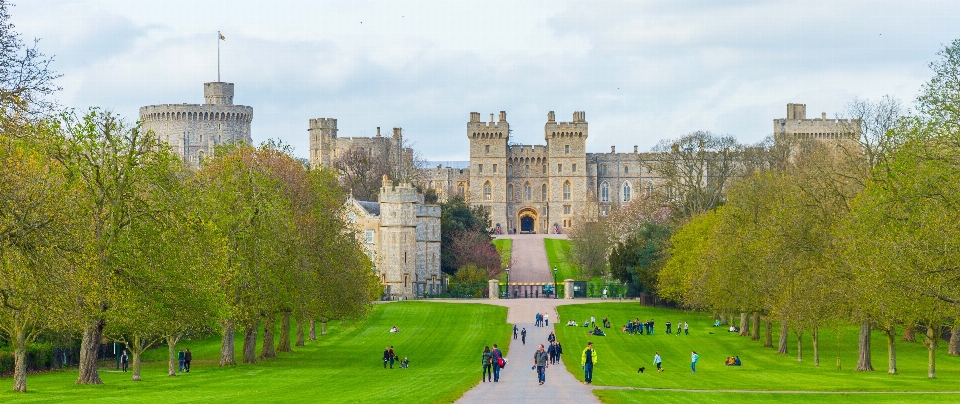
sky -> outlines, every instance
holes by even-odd
[[[55,57],[51,67],[63,76],[56,82],[63,89],[55,96],[61,105],[81,109],[100,106],[135,121],[141,106],[166,103],[203,103],[202,83],[217,80],[217,47],[220,43],[220,80],[235,83],[235,104],[253,106],[252,136],[255,143],[275,138],[294,146],[296,156],[307,157],[309,118],[337,118],[340,137],[373,136],[378,125],[385,134],[397,126],[425,159],[435,161],[469,160],[466,126],[470,112],[480,112],[482,119],[506,110],[513,144],[545,144],[543,127],[548,111],[556,111],[557,121],[571,121],[573,111],[585,111],[589,123],[588,152],[632,151],[634,145],[646,152],[661,141],[699,130],[732,135],[744,143],[754,143],[771,134],[773,119],[785,117],[787,103],[806,103],[808,117],[842,117],[846,105],[856,98],[876,99],[889,94],[911,105],[923,83],[933,75],[927,64],[937,59],[937,52],[960,36],[960,1],[813,0],[759,1],[369,0],[330,1],[246,0],[13,0],[12,21],[27,41],[38,38],[41,52]],[[219,30],[227,40],[217,41]]]

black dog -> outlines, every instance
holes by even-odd
[[[645,367],[641,367],[638,369],[638,373],[643,373],[645,371]]]

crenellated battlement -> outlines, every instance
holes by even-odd
[[[315,119],[309,119],[309,129],[337,129],[337,119],[333,118],[317,118]]]
[[[195,121],[204,120],[213,121],[234,120],[248,123],[252,121],[253,108],[248,106],[232,105],[190,104],[160,104],[141,107],[139,112],[141,122],[154,121],[170,121],[191,120]]]
[[[384,175],[382,182],[382,186],[380,192],[379,199],[381,203],[417,203],[419,199],[419,195],[416,189],[408,182],[395,183]]]

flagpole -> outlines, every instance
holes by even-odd
[[[218,50],[217,57],[218,55],[217,64],[217,71],[218,77],[217,82],[220,82],[220,43],[222,34],[218,30],[218,36],[217,40],[218,46],[217,52]]]

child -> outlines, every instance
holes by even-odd
[[[409,361],[408,357],[404,357],[403,361],[401,361],[400,366],[400,368],[409,368]]]

